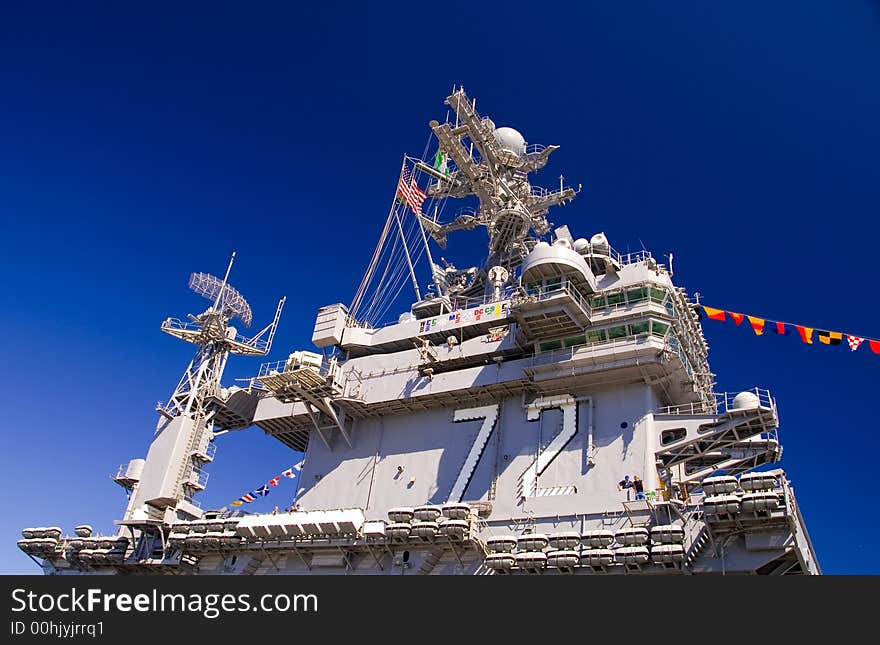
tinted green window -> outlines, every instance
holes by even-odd
[[[608,329],[608,335],[609,339],[613,339],[625,337],[627,334],[626,326],[619,326],[617,327],[612,327]]]
[[[591,306],[594,309],[600,309],[606,307],[605,297],[603,296],[592,297]]]
[[[553,278],[545,280],[546,291],[550,292],[555,291],[561,289],[561,278]]]
[[[659,303],[663,302],[666,294],[664,290],[657,288],[652,287],[650,290],[650,297],[652,301]]]
[[[589,343],[603,342],[607,340],[606,330],[592,330],[587,332],[586,337]]]
[[[626,292],[627,301],[630,303],[635,303],[639,302],[646,301],[648,297],[648,292],[647,288],[640,288],[636,289],[630,290]]]
[[[608,304],[610,306],[616,305],[624,302],[624,295],[621,291],[617,293],[612,293],[607,296]]]
[[[644,321],[642,322],[637,322],[629,324],[631,334],[636,335],[636,334],[647,333],[649,332],[649,321]]]
[[[581,345],[585,343],[586,339],[584,335],[579,336],[571,337],[564,339],[564,344],[566,348],[572,347],[577,345]]]
[[[557,340],[555,341],[551,341],[540,344],[540,351],[548,351],[562,348],[562,340]]]
[[[668,324],[657,321],[652,321],[652,332],[653,334],[661,337],[665,335],[669,328]]]

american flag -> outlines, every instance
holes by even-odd
[[[397,195],[403,202],[409,206],[414,213],[421,215],[421,207],[427,196],[418,186],[407,170],[408,169],[404,169],[399,180],[397,191]]]

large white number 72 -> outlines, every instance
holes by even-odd
[[[521,475],[519,483],[519,493],[521,498],[535,497],[538,493],[537,484],[538,477],[561,452],[577,432],[577,402],[570,394],[553,397],[540,397],[527,406],[527,421],[535,421],[539,419],[542,411],[548,409],[561,409],[563,416],[562,427],[546,448],[537,455],[535,459]]]
[[[453,421],[457,423],[465,421],[483,419],[482,425],[452,488],[448,502],[459,502],[463,496],[498,419],[499,404],[459,410],[454,411]]]

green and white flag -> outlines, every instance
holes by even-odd
[[[433,168],[444,174],[444,176],[449,176],[449,171],[446,156],[438,149],[435,159]]]

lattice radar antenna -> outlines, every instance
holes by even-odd
[[[198,294],[212,301],[212,305],[204,312],[197,316],[189,315],[190,323],[169,317],[160,327],[163,331],[180,339],[200,346],[200,350],[187,370],[167,406],[159,406],[171,415],[190,406],[182,403],[194,389],[218,387],[227,354],[258,356],[266,355],[270,349],[284,303],[287,298],[281,298],[271,323],[251,338],[238,335],[235,328],[227,325],[233,317],[238,317],[246,327],[252,323],[252,311],[246,299],[235,289],[227,283],[235,255],[233,251],[223,280],[209,273],[191,273],[189,287]],[[220,361],[205,371],[207,378],[195,375],[206,369],[205,364],[216,360]]]
[[[235,289],[226,283],[226,281],[210,274],[204,273],[192,273],[189,282],[189,287],[195,292],[210,300],[214,300],[214,309],[226,313],[230,318],[237,317],[244,323],[245,327],[250,327],[252,320],[252,312],[250,306],[244,297]]]

